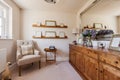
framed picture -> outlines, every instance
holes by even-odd
[[[54,31],[46,31],[45,33],[45,37],[56,37],[56,32]]]
[[[36,37],[42,37],[42,32],[40,31],[36,31],[34,35]]]
[[[65,32],[64,31],[60,31],[59,33],[59,37],[65,37]]]
[[[94,22],[93,27],[96,28],[102,29],[103,27],[104,26],[100,23],[95,23]]]
[[[113,35],[113,36],[110,42],[109,49],[120,51],[120,34],[117,34]]]
[[[46,20],[45,23],[46,26],[56,26],[56,21],[50,20]]]

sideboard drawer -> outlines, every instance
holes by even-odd
[[[104,53],[100,55],[100,60],[105,63],[109,64],[116,67],[120,68],[120,57],[109,54],[106,54]]]
[[[87,56],[91,57],[95,59],[98,59],[98,55],[95,51],[91,50],[88,50],[88,53],[85,55],[89,55]]]
[[[82,52],[83,47],[82,47],[75,45],[70,45],[70,49],[72,49],[79,52]]]

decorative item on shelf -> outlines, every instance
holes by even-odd
[[[76,40],[72,42],[74,43],[72,44],[77,45],[77,41]]]
[[[45,37],[52,37],[56,38],[57,36],[55,31],[46,31],[45,33]]]
[[[105,29],[107,29],[107,26],[104,26]]]
[[[40,22],[40,26],[43,26],[42,22],[41,24]]]
[[[60,23],[60,27],[64,27],[65,26],[64,23]]]
[[[45,20],[45,24],[38,22],[39,23],[35,23],[31,26],[35,27],[48,28],[67,28],[68,26],[62,23],[59,25],[57,25],[56,21],[52,20]]]
[[[94,23],[93,26],[95,28],[102,29],[103,27],[104,26],[100,23]]]
[[[88,29],[89,28],[88,25],[83,27],[85,28],[83,29]]]
[[[102,42],[98,42],[97,46],[98,44],[98,48],[100,48],[104,49],[106,45],[106,44]]]
[[[61,25],[58,25],[56,24],[56,21],[53,20],[45,20],[45,24],[44,23],[41,23],[39,25],[36,24],[31,26],[33,26],[33,29],[35,32],[33,33],[33,37],[34,39],[66,39],[69,38],[65,35],[65,32],[61,31],[59,33],[58,35],[56,35],[56,31],[45,31],[45,34],[43,36],[42,33],[39,33],[39,31],[38,32],[36,31],[38,28],[61,28],[62,29],[62,28],[67,28],[67,26],[62,23]],[[41,35],[40,35],[41,34]]]
[[[42,37],[42,32],[40,31],[36,31],[34,36],[37,37]]]
[[[37,26],[39,26],[40,28],[41,22],[37,22]]]
[[[65,38],[65,32],[64,31],[60,31],[59,33],[59,37],[64,38]]]
[[[56,26],[56,21],[52,20],[45,20],[45,26]]]
[[[32,26],[37,26],[38,24],[37,23],[33,23]]]

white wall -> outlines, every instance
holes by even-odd
[[[78,10],[76,17],[77,19],[76,23],[77,27],[81,29],[82,28],[81,21],[81,15],[80,14],[86,10],[95,0],[88,0],[88,2]]]
[[[60,31],[64,31],[68,37],[68,39],[33,39],[38,42],[37,43],[42,52],[43,56],[44,55],[44,51],[43,51],[45,47],[49,47],[51,45],[55,45],[58,50],[57,53],[57,60],[68,60],[69,47],[69,43],[71,43],[75,38],[76,37],[72,34],[72,30],[75,26],[76,28],[76,18],[75,14],[70,13],[58,12],[54,12],[40,11],[25,10],[21,11],[21,16],[22,20],[21,18],[22,23],[21,34],[21,39],[30,40],[32,39],[33,31],[33,29],[32,24],[38,22],[40,23],[41,21],[43,25],[46,19],[47,20],[54,20],[58,23],[57,24],[63,23],[67,25],[69,27],[65,29],[60,28],[62,29],[58,28],[36,28],[36,30],[41,31],[43,31],[43,36],[44,34],[44,32],[47,31],[56,31],[58,35],[59,30]]]
[[[12,63],[12,65],[15,61],[16,63],[16,41],[14,40],[7,39],[9,40],[0,39],[0,49],[5,48],[7,51],[6,50],[7,54],[7,60],[6,58],[7,62],[8,62],[8,61]]]
[[[117,25],[118,27],[117,22],[117,18],[114,12],[115,11],[111,11],[117,8],[119,6],[116,6],[116,8],[114,7],[108,6],[105,5],[107,4],[111,4],[112,6],[111,2],[107,1],[108,0],[104,1],[106,0],[102,0],[98,2],[90,8],[82,13],[81,15],[81,19],[82,27],[84,27],[88,25],[89,27],[93,27],[93,23],[101,23],[104,25],[102,26],[107,26],[108,29],[110,29],[114,30],[115,33],[117,33]],[[116,4],[115,2],[114,5]]]
[[[11,23],[12,27],[12,33],[13,31],[12,35],[13,33],[13,38],[16,39],[20,39],[20,10],[16,5],[16,4],[11,1],[13,0],[4,0],[12,9],[12,13],[11,11],[12,16],[10,16],[10,17],[12,24]],[[6,48],[7,50],[7,61],[10,61],[12,63],[16,62],[16,41],[12,39],[0,39],[0,50],[2,48]]]
[[[118,26],[117,29],[117,31],[120,35],[120,16],[118,16],[117,19],[118,23],[117,21]]]
[[[81,18],[82,18],[82,25],[83,27],[89,25],[87,26],[93,27],[93,23],[101,23],[104,25],[102,26],[107,26],[108,29],[110,29],[114,30],[115,33],[117,33],[117,17],[115,16],[99,15],[93,13],[95,12],[92,13],[94,14],[87,12],[84,14],[83,14]]]
[[[0,73],[3,72],[6,66],[6,49],[0,49]]]

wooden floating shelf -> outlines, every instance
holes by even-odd
[[[57,37],[59,36],[55,37],[47,37],[43,36],[41,37],[37,37],[33,36],[34,39],[67,39],[68,37],[67,36],[63,37]]]
[[[39,25],[33,25],[31,26],[35,27],[48,28],[67,28],[67,26],[61,26],[59,25],[55,26],[51,26]]]

